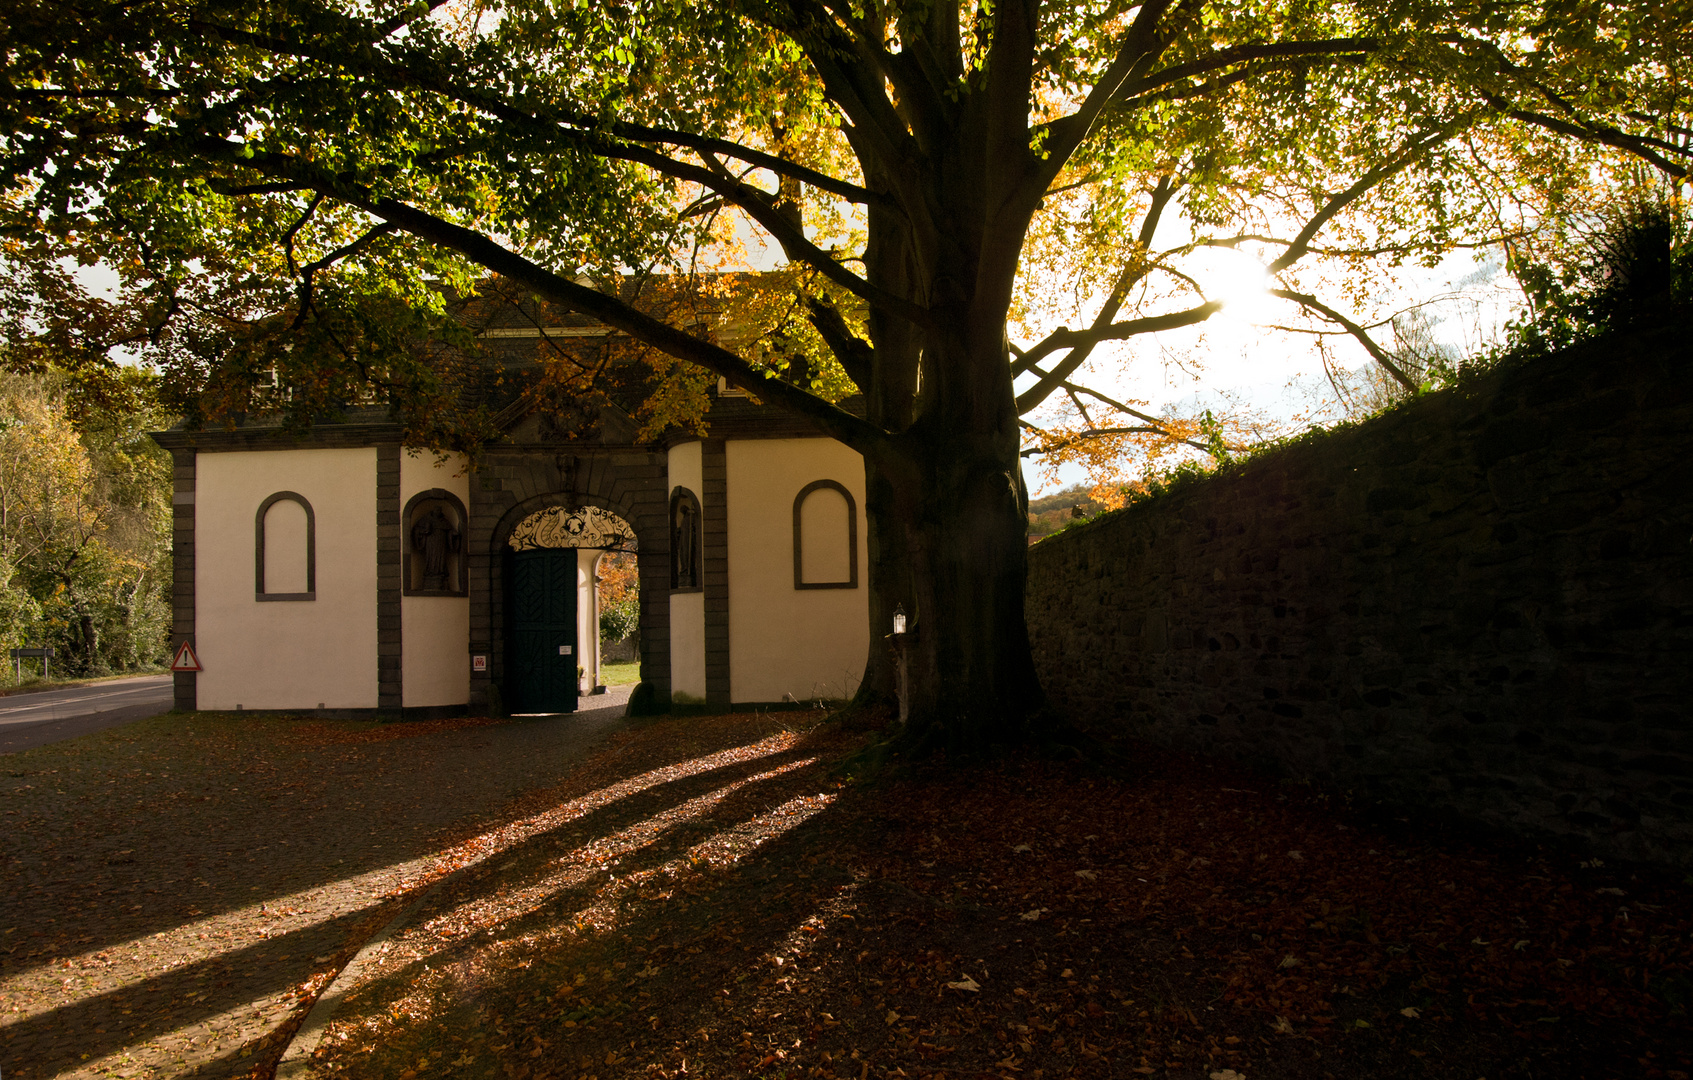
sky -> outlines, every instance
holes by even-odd
[[[1225,309],[1202,326],[1100,347],[1087,378],[1075,379],[1120,400],[1144,402],[1147,413],[1194,416],[1209,408],[1219,411],[1244,406],[1279,424],[1342,418],[1313,337],[1270,329],[1273,324],[1294,322],[1293,305],[1268,295],[1264,265],[1245,253],[1214,249],[1204,265],[1187,264],[1209,297],[1226,300]],[[1433,300],[1426,309],[1435,339],[1465,357],[1496,341],[1522,298],[1501,267],[1460,251],[1433,268],[1414,267],[1401,271],[1397,289],[1371,297],[1373,309],[1389,312]],[[1375,364],[1361,345],[1345,334],[1326,338],[1335,367],[1355,372]],[[1038,467],[1025,467],[1031,495],[1047,494],[1087,480],[1080,465],[1063,466],[1056,482],[1047,480]],[[1379,343],[1393,345],[1392,331],[1385,327],[1374,333]],[[1023,377],[1019,390],[1034,382],[1033,376]]]

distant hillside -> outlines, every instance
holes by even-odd
[[[1031,500],[1029,504],[1029,535],[1032,540],[1046,536],[1062,528],[1074,518],[1074,510],[1079,504],[1085,516],[1092,516],[1105,508],[1092,499],[1085,486],[1078,484],[1054,494]]]

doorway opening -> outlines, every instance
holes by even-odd
[[[513,530],[505,552],[506,628],[505,694],[514,715],[575,712],[583,695],[601,692],[600,609],[595,573],[606,555],[628,553],[632,564],[636,542],[631,526],[613,513],[591,506],[575,510],[556,505],[529,515]]]
[[[639,623],[640,611],[639,580],[635,553],[623,551],[607,551],[600,557],[596,569],[600,662],[599,673],[601,684],[610,687],[633,685],[640,681],[641,636]]]

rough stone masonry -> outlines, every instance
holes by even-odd
[[[1043,541],[1031,549],[1027,616],[1038,666],[1052,700],[1077,722],[1188,750],[1221,754],[1378,800],[1525,835],[1559,834],[1614,856],[1693,866],[1693,352],[1684,329],[1586,345],[1537,361],[1500,367],[1453,389],[1425,396],[1367,423],[1315,436]]]

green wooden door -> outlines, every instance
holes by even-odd
[[[576,621],[577,603],[577,552],[573,549],[541,549],[509,553],[507,564],[508,629],[506,667],[510,710],[515,713],[575,712],[578,702]]]

